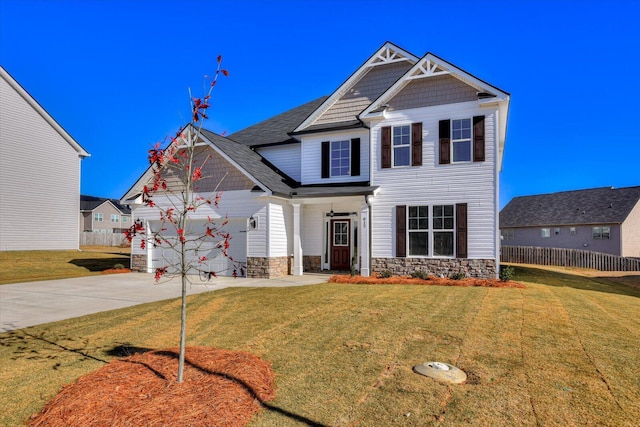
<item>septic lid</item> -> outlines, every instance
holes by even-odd
[[[446,363],[433,361],[431,362],[427,362],[414,366],[413,370],[417,373],[443,382],[458,384],[466,381],[467,376],[462,370],[452,365]]]

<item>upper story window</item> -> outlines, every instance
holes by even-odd
[[[451,120],[451,127],[452,125],[451,134],[452,135],[451,142],[452,158],[453,162],[467,162],[471,161],[471,119],[469,118],[461,119]]]
[[[610,227],[608,226],[603,226],[601,227],[593,227],[592,229],[593,239],[610,239]]]
[[[128,217],[123,215],[122,218],[122,222],[128,222]]]
[[[94,213],[94,221],[97,222],[103,222],[104,218],[102,213]]]
[[[410,126],[407,125],[403,126],[397,126],[393,127],[393,167],[404,166],[409,166],[411,157],[411,145]]]
[[[111,214],[111,222],[114,223],[119,223],[120,221],[120,215],[116,214]]]
[[[350,149],[351,143],[347,139],[342,141],[331,141],[331,176],[350,176]]]

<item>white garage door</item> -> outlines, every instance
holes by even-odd
[[[190,274],[198,274],[198,269],[205,271],[214,271],[221,276],[231,276],[236,265],[241,264],[246,275],[246,260],[247,248],[246,219],[230,219],[223,229],[230,236],[228,253],[233,260],[221,254],[221,250],[215,247],[217,241],[222,239],[202,239],[187,245],[187,252],[188,262],[197,267],[190,270]],[[167,267],[169,271],[175,271],[179,268],[181,255],[179,245],[176,245],[177,239],[177,232],[170,224],[162,234],[171,244],[164,243],[152,249],[152,263],[153,269]],[[190,222],[187,236],[204,236],[206,232],[207,221],[194,220]],[[160,227],[159,221],[149,223],[153,231]],[[207,261],[197,263],[204,256]],[[241,275],[240,269],[236,274]]]

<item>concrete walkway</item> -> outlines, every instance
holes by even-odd
[[[0,333],[31,326],[77,317],[98,312],[132,306],[144,303],[180,297],[181,293],[180,278],[175,278],[165,283],[155,284],[154,274],[136,273],[127,273],[24,283],[0,285]],[[306,274],[302,276],[287,276],[281,279],[215,278],[208,282],[203,282],[196,276],[192,278],[192,284],[188,289],[188,294],[193,294],[213,291],[229,287],[280,287],[310,285],[327,282],[330,276],[321,274]]]

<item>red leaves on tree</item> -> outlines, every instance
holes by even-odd
[[[167,267],[160,267],[155,269],[155,281],[158,282],[162,277],[162,276],[166,274],[168,269]]]
[[[194,170],[193,174],[193,178],[192,178],[194,182],[200,180],[202,177],[201,167],[196,167]]]

